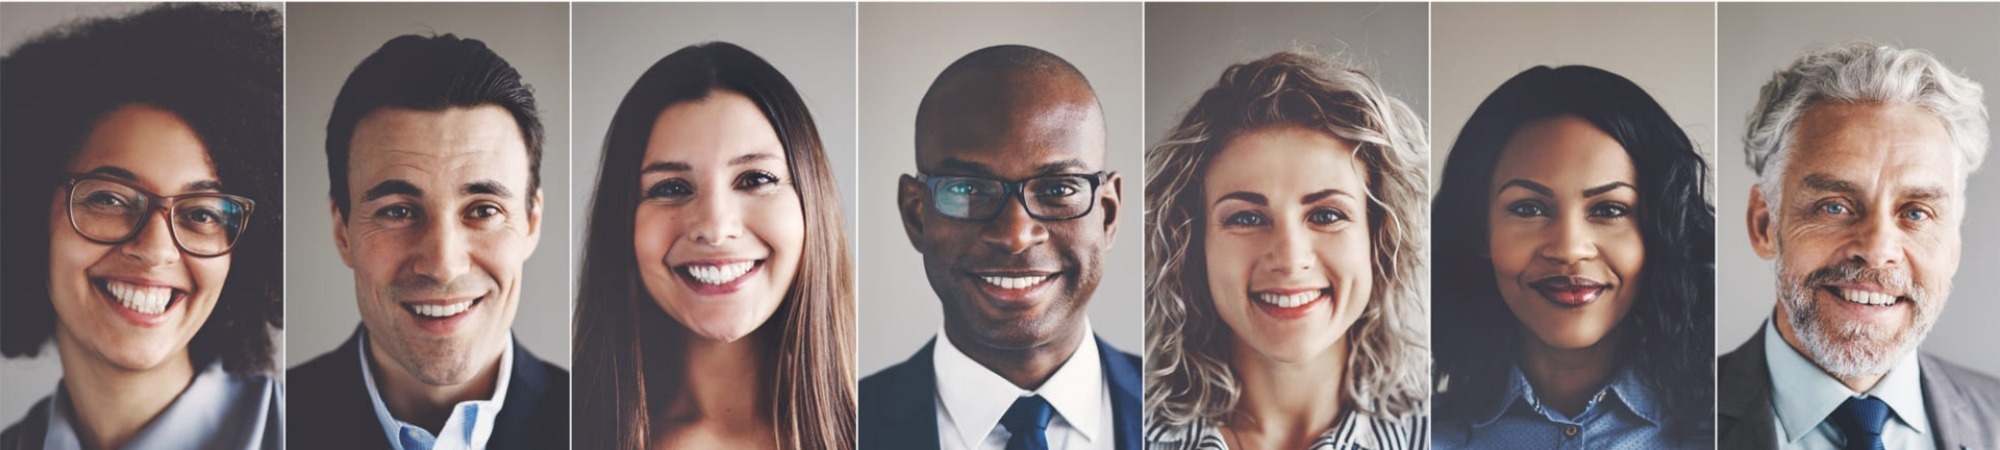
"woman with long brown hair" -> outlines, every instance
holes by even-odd
[[[765,60],[734,44],[714,42],[685,47],[656,62],[628,91],[612,119],[586,234],[576,311],[574,433],[575,448],[757,448],[842,449],[854,446],[854,286],[834,179],[810,113],[793,85]]]

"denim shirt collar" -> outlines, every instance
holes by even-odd
[[[1547,420],[1560,423],[1579,423],[1611,411],[1603,408],[1614,408],[1623,409],[1655,426],[1664,425],[1656,393],[1647,386],[1636,370],[1628,364],[1616,370],[1610,382],[1595,395],[1578,418],[1570,418],[1551,408],[1545,408],[1518,365],[1510,366],[1507,391],[1487,407],[1472,424],[1474,428],[1484,427],[1492,424],[1513,408],[1522,408]]]

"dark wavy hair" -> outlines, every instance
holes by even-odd
[[[799,269],[779,308],[756,332],[776,336],[766,353],[775,376],[763,380],[780,449],[842,449],[854,447],[856,434],[854,270],[846,240],[834,177],[813,120],[800,94],[782,73],[752,52],[728,42],[712,42],[681,48],[658,61],[637,80],[619,104],[608,132],[584,241],[575,314],[575,447],[598,449],[638,449],[650,443],[651,404],[662,404],[680,393],[647,389],[651,386],[672,386],[682,360],[684,327],[658,307],[640,283],[633,241],[636,211],[641,201],[640,170],[654,123],[668,106],[703,100],[720,91],[741,94],[754,102],[779,136],[804,215],[805,242]]]
[[[1528,122],[1559,116],[1580,117],[1611,136],[1625,149],[1636,169],[1639,198],[1637,212],[1645,253],[1638,300],[1618,326],[1628,331],[1619,348],[1620,358],[1635,369],[1649,387],[1662,394],[1670,433],[1686,439],[1709,440],[1713,397],[1714,209],[1706,200],[1708,166],[1681,128],[1652,97],[1632,81],[1610,72],[1589,66],[1535,67],[1508,79],[1479,105],[1456,139],[1445,165],[1434,201],[1435,276],[1433,309],[1436,412],[1443,420],[1466,420],[1505,393],[1510,369],[1517,354],[1520,323],[1501,300],[1490,259],[1486,257],[1490,181],[1505,144]]]
[[[219,357],[227,370],[241,373],[270,370],[273,360],[272,328],[283,328],[282,167],[283,20],[279,11],[247,4],[163,4],[123,17],[90,19],[63,26],[26,42],[0,61],[0,115],[5,204],[12,206],[0,226],[0,247],[5,249],[3,277],[9,293],[0,305],[5,327],[0,343],[6,357],[36,357],[55,333],[56,319],[49,291],[49,203],[68,174],[65,167],[105,115],[121,106],[140,104],[167,110],[186,122],[199,137],[227,193],[250,197],[258,207],[233,251],[230,271],[212,315],[189,343],[190,358],[198,365]]]

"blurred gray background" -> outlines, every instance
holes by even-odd
[[[600,170],[605,135],[619,102],[646,69],[670,53],[686,46],[712,41],[728,41],[756,53],[784,74],[804,98],[818,131],[835,176],[848,239],[851,245],[857,231],[855,187],[857,172],[855,129],[855,5],[851,3],[577,3],[572,7],[575,86],[573,90],[576,128],[573,150],[574,178],[571,248],[581,267],[583,233],[588,225],[589,207]]]
[[[1717,352],[1723,354],[1745,343],[1775,311],[1776,277],[1769,261],[1759,258],[1750,247],[1746,203],[1756,177],[1746,164],[1742,142],[1747,119],[1761,87],[1773,73],[1791,64],[1803,51],[1860,38],[1927,50],[1948,66],[1986,87],[1985,103],[1990,113],[2000,114],[2000,26],[2000,3],[1924,4],[1723,4],[1719,5],[1719,45],[1720,182],[1718,211],[1718,287]],[[1993,296],[2000,288],[2000,234],[2000,177],[1991,151],[1983,171],[1972,174],[1967,190],[1969,215],[1963,225],[1962,256],[1950,301],[1921,349],[1990,374],[2000,374],[2000,352],[1993,347],[2000,337],[1993,324],[2000,315],[2000,300]]]
[[[360,326],[352,270],[343,264],[334,245],[324,146],[326,126],[334,98],[354,66],[389,40],[402,34],[451,34],[482,41],[517,69],[533,89],[546,133],[541,173],[545,203],[539,247],[525,265],[522,296],[513,330],[518,341],[540,358],[567,369],[570,361],[569,301],[573,295],[569,273],[570,191],[569,5],[565,3],[450,4],[332,3],[295,3],[288,8],[287,77],[287,301],[290,367],[337,348]]]
[[[1123,175],[1123,212],[1116,241],[1103,263],[1103,278],[1087,311],[1094,331],[1119,349],[1134,353],[1142,352],[1142,212],[1143,178],[1140,108],[1142,7],[1141,3],[864,3],[859,6],[861,163],[859,191],[860,236],[856,246],[860,263],[860,339],[859,374],[865,376],[910,357],[941,328],[941,306],[925,277],[920,254],[910,245],[895,205],[898,176],[915,173],[914,126],[916,106],[931,82],[950,62],[972,51],[992,45],[1015,44],[1034,46],[1061,56],[1081,70],[1096,91],[1103,108],[1107,131],[1106,167]]]

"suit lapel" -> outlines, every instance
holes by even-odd
[[[515,353],[505,402],[495,420],[496,426],[489,441],[495,448],[508,448],[512,444],[523,444],[532,442],[530,436],[547,425],[532,423],[540,408],[539,404],[547,390],[549,378],[541,362],[516,341],[512,343]]]
[[[1920,354],[1919,360],[1923,394],[1937,448],[1943,450],[1954,450],[1965,448],[1966,444],[1961,439],[1961,435],[1967,432],[1976,432],[1980,429],[1975,421],[1966,416],[1960,393],[1956,392],[1947,372],[1928,354]]]
[[[939,449],[940,445],[937,422],[935,373],[932,354],[937,341],[935,338],[928,343],[905,364],[906,369],[896,373],[896,381],[890,384],[899,388],[887,391],[885,409],[890,429],[894,431],[890,440],[892,448],[911,449]]]
[[[1777,444],[1768,364],[1763,350],[1765,334],[1761,328],[1757,334],[1726,357],[1728,361],[1718,374],[1718,445],[1724,449],[1776,448]]]
[[[1100,360],[1107,383],[1110,388],[1113,415],[1116,423],[1115,440],[1116,448],[1123,450],[1137,450],[1140,446],[1140,398],[1141,380],[1138,369],[1127,355],[1111,346],[1100,338],[1093,336],[1099,351]]]

